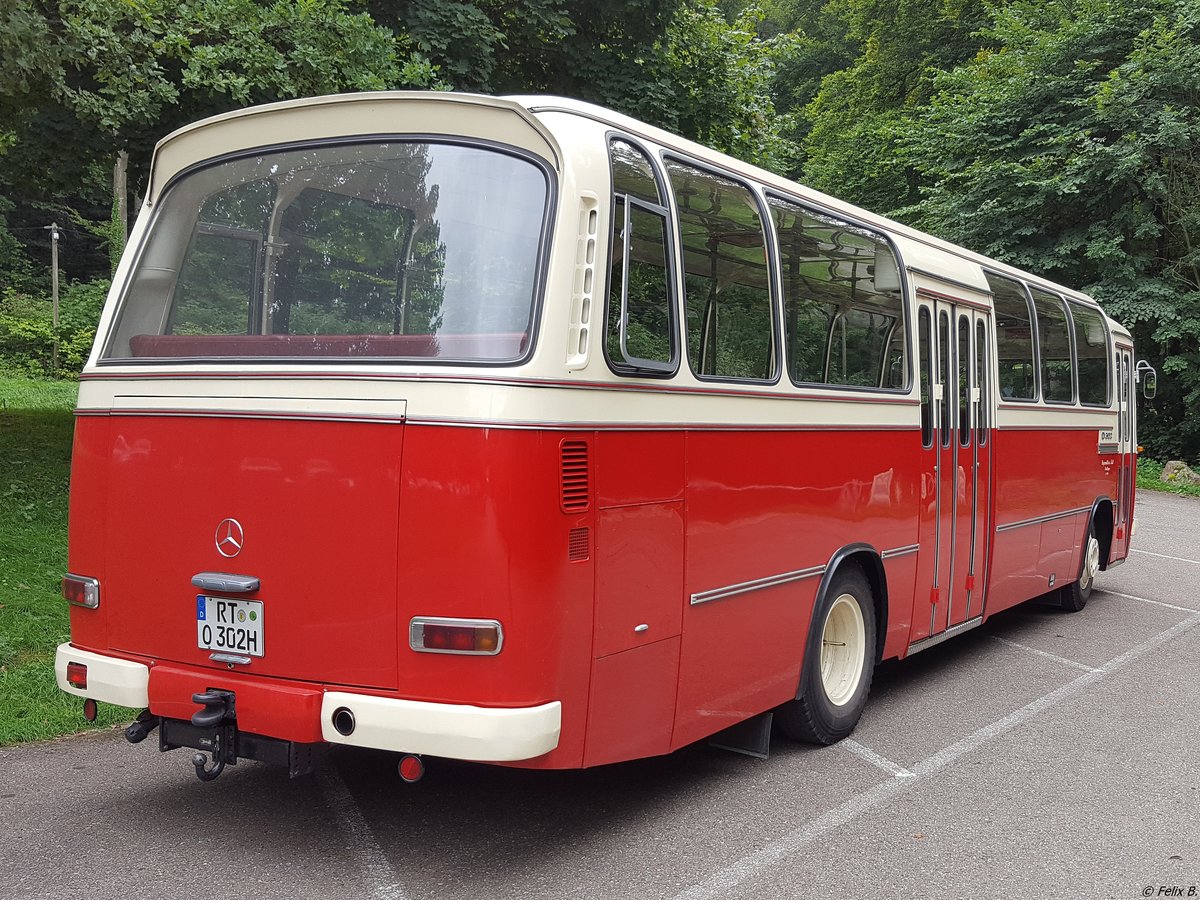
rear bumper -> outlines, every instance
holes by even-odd
[[[94,653],[76,648],[69,643],[63,643],[57,648],[55,664],[57,684],[64,692],[78,696],[129,708],[141,709],[149,706],[148,689],[150,668],[144,664]],[[73,661],[87,666],[87,687],[81,690],[66,681],[67,665]]]
[[[476,761],[505,762],[533,759],[557,748],[561,732],[561,703],[556,701],[532,707],[496,708],[417,701],[321,689],[320,685],[287,683],[163,664],[151,668],[145,664],[90,652],[65,643],[58,647],[55,666],[58,687],[69,694],[136,709],[149,708],[157,715],[186,720],[198,709],[190,695],[217,686],[238,695],[238,727],[251,733],[303,743],[321,740],[337,744]],[[67,664],[74,661],[88,666],[87,689],[78,689],[66,681]],[[345,737],[332,726],[333,712],[343,707],[352,711],[356,728]]]
[[[561,729],[561,702],[555,701],[533,707],[509,708],[490,708],[386,698],[343,692],[327,692],[323,698],[321,716],[323,738],[332,743],[467,760],[496,762],[526,760],[548,753],[558,746]],[[351,734],[343,735],[333,728],[333,713],[341,707],[351,710],[356,726]]]

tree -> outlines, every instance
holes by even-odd
[[[901,144],[897,155],[921,174],[921,198],[901,215],[917,225],[972,248],[1096,295],[1110,315],[1133,329],[1142,350],[1160,368],[1159,396],[1143,417],[1145,441],[1157,455],[1200,457],[1200,314],[1200,83],[1200,12],[1190,0],[1079,0],[1049,3],[1022,0],[997,10],[988,35],[997,48],[936,79],[938,92]]]
[[[972,58],[981,46],[975,32],[987,21],[983,0],[940,0],[932,4],[923,0],[831,0],[822,11],[844,22],[846,38],[861,48],[853,64],[825,76],[815,97],[804,112],[810,127],[803,139],[805,161],[801,177],[813,186],[877,211],[890,211],[913,202],[918,196],[917,174],[897,152],[897,146],[913,125],[915,115],[931,97],[937,72]]]
[[[134,178],[143,177],[153,145],[162,136],[185,122],[252,103],[348,90],[436,84],[434,67],[365,15],[347,13],[342,0],[275,0],[263,4],[248,0],[144,0],[138,3],[92,0],[14,0],[0,16],[0,116],[11,149],[0,160],[0,189],[17,205],[13,215],[29,226],[53,216],[103,222],[109,218],[108,181],[118,151],[129,151]],[[101,253],[92,262],[99,269],[107,262]]]

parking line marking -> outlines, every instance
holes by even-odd
[[[1171,604],[1159,601],[1105,589],[1100,591],[1102,593],[1164,607],[1181,612],[1196,613],[1196,609]]]
[[[326,761],[317,774],[327,803],[331,808],[339,826],[349,839],[349,847],[360,870],[370,897],[374,900],[407,900],[394,870],[385,855],[379,843],[332,761]]]
[[[1129,552],[1142,554],[1177,561],[1185,562],[1200,565],[1200,560],[1179,557],[1136,549],[1131,549]]]
[[[914,778],[891,778],[852,797],[818,817],[789,831],[762,847],[744,856],[675,895],[674,900],[710,900],[724,896],[740,884],[787,857],[793,855],[824,834],[859,817],[941,770],[964,755],[975,750],[1046,710],[1054,707],[1124,667],[1139,657],[1200,624],[1200,613],[1196,613],[1091,671],[1083,673],[1064,685],[944,748],[913,767]]]
[[[907,778],[916,777],[914,773],[904,768],[898,764],[854,740],[847,738],[839,742],[837,746],[851,753],[898,778]]]
[[[991,635],[992,640],[1050,659],[1058,663],[1088,672],[1096,671],[1095,667],[1089,666],[1085,664],[1002,637]]]

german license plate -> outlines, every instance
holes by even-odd
[[[242,600],[198,595],[196,599],[197,636],[199,648],[239,653],[259,657],[264,655],[264,626],[263,605],[261,601]]]

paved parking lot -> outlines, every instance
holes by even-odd
[[[852,739],[830,748],[809,748],[777,739],[765,762],[697,746],[665,758],[581,772],[543,773],[434,761],[424,782],[406,787],[383,754],[342,753],[317,777],[290,781],[278,770],[244,762],[209,785],[195,779],[187,751],[159,755],[153,741],[131,748],[116,732],[0,750],[0,897],[203,896],[418,898],[535,897],[1004,897],[1114,898],[1200,896],[1200,714],[1200,500],[1141,494],[1136,550],[1127,564],[1102,575],[1087,609],[1078,615],[1032,606],[1005,613],[969,634],[879,671],[868,711]]]

